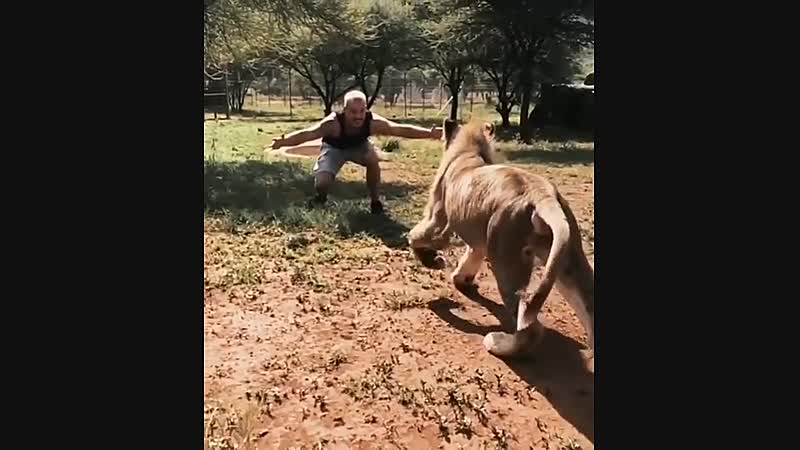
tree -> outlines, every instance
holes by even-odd
[[[248,35],[257,35],[265,32],[270,33],[287,31],[298,25],[321,27],[331,31],[341,25],[340,18],[331,4],[341,3],[341,0],[204,0],[204,58],[206,67],[214,64],[219,65],[233,61],[234,57],[231,53],[240,50],[236,44],[247,40]],[[257,17],[263,20],[252,20]]]
[[[470,54],[467,49],[472,44],[468,35],[453,30],[460,30],[463,22],[463,17],[459,10],[448,13],[444,12],[447,4],[443,3],[432,7],[430,11],[439,20],[431,20],[426,23],[425,35],[431,51],[427,59],[429,65],[437,71],[442,78],[451,95],[451,104],[450,119],[456,120],[458,109],[458,97],[462,87],[466,72],[470,64]]]
[[[529,141],[530,131],[527,125],[532,94],[538,67],[543,72],[542,65],[559,63],[553,58],[549,60],[551,51],[559,45],[574,51],[584,47],[592,46],[594,39],[593,2],[580,0],[484,0],[477,2],[465,0],[456,0],[450,6],[462,11],[463,25],[472,30],[479,30],[483,28],[495,30],[503,37],[506,45],[504,52],[520,64],[517,80],[520,98],[520,127],[523,140]]]
[[[244,102],[244,97],[251,82],[268,71],[269,52],[274,49],[273,43],[282,39],[284,34],[301,26],[330,33],[336,29],[347,29],[349,25],[337,12],[347,0],[204,0],[204,77],[208,77],[210,72],[216,75],[227,74],[233,83],[232,87],[229,91],[229,103],[232,109],[240,112]]]
[[[403,74],[404,73],[391,66],[386,69],[384,79],[386,83],[384,85],[384,101],[389,104],[390,108],[394,106],[403,89]]]
[[[419,60],[425,45],[421,28],[413,15],[412,5],[396,0],[366,0],[356,4],[358,13],[364,16],[364,25],[368,31],[362,43],[343,56],[349,73],[354,76],[359,86],[368,98],[368,108],[372,106],[378,97],[385,78],[387,69],[391,66],[399,70],[404,70],[413,66]],[[375,79],[374,89],[370,89],[370,79]]]
[[[269,41],[267,54],[295,71],[308,82],[323,101],[326,115],[331,113],[334,102],[358,84],[349,73],[349,56],[358,48],[364,45],[370,33],[363,26],[363,18],[354,13],[344,2],[331,2],[331,6],[340,8],[338,16],[349,19],[336,31],[303,27],[299,27]]]
[[[470,61],[482,70],[494,84],[498,93],[498,103],[495,108],[501,116],[503,127],[510,127],[510,115],[511,111],[518,101],[518,93],[519,87],[517,82],[519,74],[520,66],[511,51],[511,46],[497,30],[489,28],[478,31],[479,37],[476,41],[476,46],[472,49]]]

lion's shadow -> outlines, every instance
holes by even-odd
[[[504,361],[520,378],[543,394],[564,419],[568,421],[593,443],[594,439],[594,386],[593,373],[588,370],[580,351],[583,345],[553,329],[547,328],[546,334],[539,347],[535,358],[527,361],[511,360]],[[505,326],[485,326],[476,324],[456,316],[450,310],[459,304],[448,298],[439,298],[429,304],[430,309],[443,320],[455,328],[465,333],[484,335],[490,332],[508,330],[510,318],[503,306],[485,297],[475,290],[461,293],[484,307],[499,319]]]

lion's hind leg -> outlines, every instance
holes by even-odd
[[[544,336],[544,327],[539,321],[535,321],[522,327],[516,319],[519,315],[520,299],[523,295],[528,295],[524,287],[520,287],[521,283],[502,286],[498,283],[501,297],[513,319],[514,327],[514,334],[498,331],[487,334],[483,340],[483,345],[489,353],[502,358],[529,357]]]
[[[537,320],[523,328],[519,327],[519,314],[520,300],[526,296],[534,265],[534,248],[538,243],[533,232],[533,226],[527,212],[508,209],[497,214],[490,222],[488,229],[488,241],[487,250],[489,259],[501,297],[511,319],[513,333],[495,332],[487,334],[484,339],[484,347],[492,354],[499,357],[523,357],[529,355],[544,335],[544,328]]]

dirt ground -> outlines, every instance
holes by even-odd
[[[549,329],[536,360],[524,363],[503,361],[486,353],[481,342],[486,332],[500,330],[498,317],[505,313],[493,278],[485,265],[477,278],[481,297],[468,299],[446,280],[464,248],[452,248],[448,253],[449,267],[443,271],[428,270],[416,263],[407,248],[386,246],[378,239],[339,241],[313,231],[288,235],[270,227],[247,233],[231,233],[212,220],[206,219],[204,235],[205,276],[204,317],[204,415],[206,448],[311,449],[449,448],[594,449],[594,379],[581,356],[587,339],[574,312],[555,289],[544,309],[543,323]],[[593,178],[555,170],[550,171],[584,227],[593,232]],[[584,237],[587,254],[593,263],[592,244]],[[389,163],[383,177],[392,179],[392,167]]]

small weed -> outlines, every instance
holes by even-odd
[[[324,304],[320,304],[318,308],[319,308],[319,310],[323,315],[327,317],[331,316],[335,314],[335,311],[329,302]]]
[[[248,260],[244,260],[243,264],[241,263],[228,267],[224,274],[220,278],[215,280],[209,276],[206,277],[205,282],[207,286],[214,288],[224,289],[240,285],[249,286],[257,285],[263,283],[262,271]]]
[[[399,359],[395,355],[391,355],[389,360],[383,359],[377,362],[374,366],[378,374],[384,378],[388,378],[391,377],[395,364],[399,364]]]
[[[451,386],[447,391],[447,400],[453,409],[457,416],[461,413],[463,416],[463,407],[467,405],[467,402],[463,393],[459,391],[459,386]]]
[[[420,380],[423,399],[424,403],[428,405],[434,405],[437,403],[434,397],[434,389],[432,386],[428,386],[424,380]]]
[[[503,429],[499,428],[494,426],[491,427],[492,439],[495,445],[495,448],[505,450],[509,448],[509,441],[513,439],[513,437],[510,433]]]
[[[395,139],[389,139],[383,144],[382,149],[382,151],[391,153],[396,151],[400,149],[400,144],[399,140]]]
[[[421,308],[425,306],[425,302],[420,298],[416,296],[407,296],[405,292],[401,294],[393,291],[384,298],[384,304],[387,309],[393,311],[400,311],[406,309],[417,308]]]
[[[305,260],[312,264],[330,264],[338,262],[340,258],[339,250],[336,245],[322,244],[309,253]]]
[[[327,363],[325,366],[325,371],[330,372],[337,369],[341,364],[349,362],[348,356],[338,350],[333,352],[333,354],[329,358]]]
[[[499,373],[495,372],[495,376],[497,380],[497,393],[501,396],[505,396],[508,392],[507,386],[503,383],[502,379],[503,375]]]
[[[401,386],[399,394],[398,402],[403,406],[413,409],[417,406],[417,402],[414,393],[414,391],[405,386]]]
[[[327,406],[327,399],[324,395],[318,394],[313,395],[314,401],[314,407],[320,406],[319,407],[320,411],[322,412],[326,412],[328,411]]]
[[[456,422],[456,434],[463,434],[467,439],[471,439],[475,432],[472,426],[472,420],[467,416],[461,416]]]
[[[421,355],[422,356],[427,356],[427,352],[419,348],[415,348],[411,346],[411,345],[404,341],[400,343],[400,345],[392,349],[395,350],[393,351],[399,350],[403,352],[404,353],[415,352]]]
[[[440,414],[438,410],[434,409],[434,411],[440,435],[445,441],[449,443],[451,441],[450,436],[450,430],[448,424],[448,418],[445,416]]]
[[[582,447],[575,441],[571,438],[565,442],[564,443],[562,439],[562,443],[560,449],[561,450],[582,450]]]
[[[488,423],[489,415],[486,409],[486,400],[485,393],[483,398],[479,397],[474,400],[469,402],[469,406],[472,410],[480,422],[484,427],[488,427]]]
[[[475,375],[469,378],[468,382],[477,384],[480,390],[486,395],[487,391],[487,387],[491,385],[484,377],[483,372],[479,367],[475,371]]]
[[[283,404],[284,400],[288,399],[288,393],[281,393],[280,389],[276,387],[268,391],[266,390],[259,390],[254,392],[250,391],[245,392],[245,396],[248,401],[254,401],[259,409],[260,413],[267,415],[268,417],[272,417],[272,411],[273,405],[279,405]]]
[[[376,398],[379,390],[383,389],[390,395],[395,393],[396,388],[396,384],[392,379],[393,366],[398,362],[393,357],[388,360],[381,360],[368,369],[360,379],[349,378],[342,392],[359,401],[367,397]]]
[[[303,264],[299,264],[295,262],[290,262],[290,282],[294,285],[299,287],[304,286],[310,288],[315,292],[319,293],[324,292],[330,292],[330,287],[325,282],[321,281],[311,265]]]
[[[455,383],[457,375],[453,370],[446,367],[444,367],[436,371],[435,378],[437,382],[444,382]]]
[[[285,248],[292,250],[305,249],[309,245],[311,241],[303,235],[297,235],[289,234],[285,240]]]
[[[256,409],[251,408],[242,413],[237,410],[229,410],[219,407],[207,409],[204,419],[204,448],[218,450],[230,450],[237,449],[250,450],[255,448],[253,441],[263,433],[255,433],[256,417]]]

